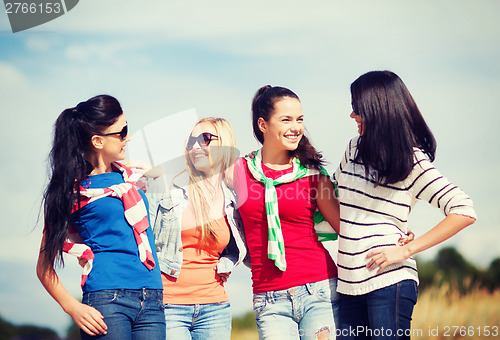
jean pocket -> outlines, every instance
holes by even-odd
[[[254,313],[256,318],[258,318],[261,313],[263,312],[267,305],[267,303],[266,296],[263,294],[255,294],[253,297],[253,307]]]
[[[90,292],[85,294],[82,302],[91,306],[107,304],[114,302],[117,298],[118,296],[118,292],[114,290],[104,290],[100,291]]]
[[[399,283],[400,289],[399,287],[400,292],[399,293],[402,298],[405,298],[410,300],[415,304],[416,304],[418,296],[418,287],[416,281],[412,280],[405,280]]]

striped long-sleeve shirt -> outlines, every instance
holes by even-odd
[[[423,200],[440,209],[445,215],[458,214],[476,218],[472,201],[463,191],[451,183],[434,167],[421,150],[414,148],[414,168],[406,179],[395,184],[375,186],[375,181],[365,174],[365,168],[362,164],[354,162],[358,137],[351,140],[340,165],[333,177],[338,184],[341,217],[338,256],[338,292],[350,295],[360,295],[409,279],[418,282],[418,274],[415,260],[410,258],[402,262],[391,265],[378,274],[376,270],[370,271],[365,267],[368,261],[365,257],[369,251],[378,247],[395,246],[400,238],[406,234],[408,215],[418,200]]]

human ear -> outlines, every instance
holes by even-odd
[[[93,137],[92,135],[91,142],[92,146],[97,149],[102,149],[104,144],[104,139],[102,136],[94,135]]]
[[[265,120],[261,117],[259,117],[257,124],[258,124],[259,130],[263,133],[265,133],[267,129],[267,124]]]

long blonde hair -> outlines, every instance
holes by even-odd
[[[211,193],[216,192],[217,188],[212,186],[208,181],[204,181],[206,175],[202,172],[196,169],[189,156],[187,145],[188,137],[185,144],[185,157],[187,165],[187,172],[189,177],[188,188],[189,198],[193,208],[197,226],[200,231],[200,248],[217,246],[218,242],[214,229],[217,225],[217,221],[213,221],[210,215],[210,211],[211,203],[208,198],[211,197]],[[235,162],[238,156],[235,137],[232,127],[227,120],[220,118],[209,117],[202,119],[196,123],[191,131],[200,124],[205,123],[211,123],[214,127],[220,142],[218,143],[220,148],[216,154],[218,159],[213,160],[214,153],[210,152],[210,161],[214,176],[219,173],[223,181],[227,184],[232,177],[232,173],[227,173],[227,169],[231,167]]]

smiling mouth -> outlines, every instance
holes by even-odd
[[[193,156],[193,160],[196,161],[201,159],[209,157],[204,153],[195,153]]]
[[[294,141],[299,140],[297,139],[301,136],[299,135],[284,135],[285,138],[289,140]]]

